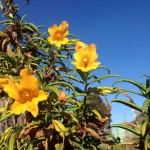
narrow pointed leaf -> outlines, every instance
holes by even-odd
[[[12,117],[14,115],[12,113],[8,112],[7,113],[1,116],[0,118],[0,122],[2,122]]]
[[[86,150],[82,145],[76,142],[72,141],[72,144],[77,148],[79,148],[79,150]]]
[[[122,90],[121,88],[109,87],[90,87],[88,90],[88,92],[93,92],[91,93],[103,95],[112,94],[118,92]]]
[[[107,70],[108,74],[110,74],[110,70],[106,67],[104,66],[100,66],[96,69],[103,69]]]
[[[114,144],[119,146],[124,145],[137,145],[137,143],[129,142],[120,142],[122,143]]]
[[[58,88],[54,86],[50,86],[48,85],[42,88],[44,91],[51,91],[54,92],[58,97],[60,94],[60,92]]]
[[[142,112],[142,108],[141,108],[137,105],[135,103],[129,102],[125,100],[117,99],[115,99],[110,102],[117,102],[125,105],[130,107],[131,108],[135,109]]]
[[[110,126],[111,128],[114,127],[121,128],[129,131],[137,135],[138,136],[140,136],[141,132],[130,127],[120,124],[115,124]]]
[[[148,150],[148,144],[150,139],[150,135],[149,137],[148,133],[144,141],[144,150]]]
[[[144,90],[145,90],[144,84],[140,83],[137,82],[129,79],[121,79],[116,81],[112,84],[114,85],[119,82],[127,82],[132,84],[138,87],[139,89]]]
[[[90,150],[97,150],[97,149],[94,145],[90,144],[90,146],[92,149]]]
[[[49,85],[51,86],[54,85],[58,85],[67,86],[71,88],[74,92],[74,93],[76,97],[76,91],[74,87],[70,84],[66,82],[59,81],[59,82],[50,83]]]
[[[25,17],[29,15],[27,14],[26,14],[21,18],[20,23],[22,23]]]
[[[142,136],[144,136],[147,128],[148,123],[149,122],[145,121],[142,126],[142,130],[141,133],[142,131]]]
[[[117,140],[115,136],[111,134],[102,134],[101,136],[109,137],[110,138],[114,140],[114,142],[117,142]]]
[[[22,24],[25,26],[29,26],[28,27],[32,28],[32,30],[35,30],[33,31],[38,32],[38,28],[32,23],[29,23],[27,22]]]
[[[63,77],[75,80],[76,81],[83,83],[82,81],[77,78],[73,76],[67,75],[60,75],[62,76],[58,76],[58,78],[63,78]]]
[[[139,92],[131,90],[123,89],[122,91],[117,93],[115,97],[116,99],[118,96],[119,95],[123,92],[127,92],[135,94],[141,96],[143,96],[143,94]]]
[[[96,110],[92,109],[91,112],[96,115],[99,119],[102,119],[102,117],[100,113]]]
[[[16,145],[16,138],[17,132],[13,132],[13,134],[12,132],[9,140],[9,150],[14,150]]]
[[[102,76],[97,79],[94,80],[88,83],[88,85],[102,80],[107,78],[114,77],[121,77],[119,75],[113,74],[107,74],[109,75]]]
[[[148,99],[144,101],[142,108],[142,112],[144,112],[145,113],[148,106],[149,104],[150,106],[150,99]]]

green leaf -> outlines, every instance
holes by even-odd
[[[5,143],[7,140],[7,138],[8,140],[13,130],[13,127],[7,127],[2,135],[0,139],[0,143],[3,143],[1,142]]]
[[[21,24],[24,26],[29,27],[33,30],[38,33],[38,28],[32,23],[30,23],[26,22]]]
[[[45,91],[51,91],[54,92],[58,97],[60,94],[60,92],[58,88],[54,86],[48,85],[46,87],[45,85],[42,89]]]
[[[107,74],[109,75],[102,76],[97,79],[94,80],[88,83],[88,85],[102,80],[107,78],[114,77],[121,77],[119,75],[113,74]]]
[[[31,143],[29,143],[27,147],[28,150],[35,150],[33,148],[33,144]]]
[[[58,133],[59,132],[65,133],[69,131],[68,130],[63,124],[60,120],[52,119],[52,122],[55,127],[55,129]]]
[[[148,99],[144,101],[142,108],[142,112],[145,113],[148,106],[149,104],[150,106],[150,99]]]
[[[122,90],[121,88],[109,87],[90,87],[88,90],[88,92],[93,92],[91,93],[103,95],[112,94],[118,92]]]
[[[116,144],[117,140],[115,136],[111,134],[103,134],[100,136],[106,136],[107,138],[107,136],[112,139],[113,139]]]
[[[98,111],[94,109],[92,109],[91,112],[96,115],[99,119],[102,119],[102,117]]]
[[[0,21],[0,24],[8,23],[12,23],[12,20],[2,20],[4,21]]]
[[[93,75],[89,75],[88,78],[88,80],[93,79],[91,78],[98,79],[98,77],[97,76],[92,74]]]
[[[78,124],[79,122],[77,118],[76,118],[72,112],[66,111],[66,113],[70,115],[72,120]]]
[[[73,76],[67,75],[60,75],[62,76],[58,76],[57,78],[61,78],[60,79],[64,77],[71,79],[72,79],[81,83],[84,83],[82,81],[77,78]]]
[[[32,42],[33,42],[37,41],[35,42],[40,41],[44,43],[45,43],[51,47],[50,43],[46,40],[42,38],[38,37],[35,37],[31,38],[28,42],[28,44]]]
[[[89,72],[83,72],[82,70],[76,69],[78,73],[83,80],[85,82],[86,82],[88,78]]]
[[[121,79],[116,81],[112,84],[114,85],[119,82],[127,82],[132,84],[138,87],[140,90],[145,91],[145,85],[141,83],[139,83],[135,81],[128,79]]]
[[[94,145],[90,144],[90,146],[92,149],[90,150],[97,150],[97,149]]]
[[[84,93],[79,87],[75,86],[74,85],[74,89],[79,93]]]
[[[77,93],[76,92],[75,88],[70,84],[66,82],[58,81],[59,82],[54,82],[49,84],[49,86],[58,85],[60,85],[64,86],[64,85],[69,87],[74,91],[75,97]]]
[[[64,143],[58,143],[57,148],[56,146],[56,150],[63,150],[64,146]]]
[[[20,19],[20,23],[22,23],[25,17],[29,15],[27,14],[26,14]]]
[[[150,78],[150,76],[145,74],[139,77],[145,77]]]
[[[142,131],[142,136],[144,136],[147,128],[148,122],[146,120],[142,125],[141,133]]]
[[[119,94],[121,94],[123,92],[128,92],[141,96],[143,96],[143,94],[139,92],[134,91],[132,90],[122,89],[121,92],[116,93],[115,99],[116,98],[117,98]]]
[[[148,133],[144,141],[144,150],[147,150],[148,148],[148,144],[150,139],[150,135],[149,137]]]
[[[110,70],[106,67],[104,66],[100,66],[96,69],[103,69],[107,70],[108,74],[110,74]]]
[[[72,141],[72,144],[77,148],[79,148],[79,150],[87,150],[83,147],[84,146],[76,142]]]
[[[76,97],[82,96],[83,97],[87,96],[87,94],[85,93],[78,93],[77,92]],[[69,94],[69,96],[68,94],[66,98],[69,99],[67,100],[74,98],[76,96],[73,94]]]
[[[4,58],[5,60],[9,62],[12,66],[16,68],[16,64],[15,59],[14,59],[6,54],[2,52],[0,52],[0,57]]]
[[[115,99],[110,102],[116,102],[121,103],[127,106],[129,106],[129,107],[142,112],[142,108],[141,108],[137,105],[135,103],[129,102],[125,100],[117,99]]]
[[[150,92],[150,87],[146,89],[146,94],[149,94]]]
[[[140,136],[141,132],[132,128],[122,124],[115,124],[110,126],[111,128],[114,127],[121,128],[129,131],[137,135],[138,136]]]
[[[66,112],[62,112],[56,113],[56,114],[52,116],[52,119],[60,117],[66,117],[70,119],[78,124],[78,120],[77,119],[72,112],[68,111],[64,111]],[[78,108],[77,105],[76,108]]]
[[[1,0],[0,3],[0,8],[2,11],[3,6]]]
[[[4,114],[0,117],[0,122],[2,122],[12,117],[14,115],[12,113],[8,112]]]
[[[57,58],[67,58],[67,56],[65,55],[57,55]]]
[[[114,144],[119,146],[124,145],[135,145],[136,144],[137,146],[137,143],[129,142],[120,142],[122,143]]]
[[[9,140],[9,150],[14,150],[16,146],[16,140],[17,132],[13,132],[13,134],[12,132]]]

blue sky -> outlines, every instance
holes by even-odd
[[[30,15],[26,18],[29,22],[32,22],[37,25],[42,25],[46,26],[45,32],[48,30],[46,29],[54,24],[60,24],[64,20],[68,21],[70,33],[74,34],[82,41],[88,44],[93,43],[97,45],[97,51],[99,55],[98,61],[100,61],[102,65],[107,66],[113,74],[118,74],[126,78],[133,79],[140,82],[143,82],[145,78],[139,78],[143,74],[150,74],[150,68],[149,70],[150,62],[149,58],[150,56],[150,0],[54,0],[32,0],[28,6],[22,5],[26,0],[16,0],[17,4],[19,2],[20,7],[20,11],[21,15],[28,14]],[[123,122],[124,120],[129,121],[133,119],[133,112],[127,107],[123,105],[116,103],[112,103],[112,117],[113,123]],[[102,83],[104,87],[112,84],[112,80],[107,80]],[[141,106],[143,101],[141,98],[135,96],[136,102]],[[135,88],[126,84],[118,84],[115,86],[123,86],[126,88]],[[100,71],[96,73],[100,75],[104,73]],[[109,100],[114,97],[111,95]]]

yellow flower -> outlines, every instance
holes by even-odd
[[[69,39],[68,41],[68,38],[65,37],[67,37],[69,33],[68,28],[68,22],[64,21],[59,25],[61,26],[56,25],[56,24],[49,28],[48,31],[50,35],[51,36],[46,39],[52,44],[55,44],[59,49],[61,46],[62,43],[63,45],[68,43]]]
[[[2,88],[6,86],[7,84],[8,86],[8,79],[4,78],[0,78],[0,88]]]
[[[91,44],[89,45],[85,44],[82,42],[77,42],[75,48],[76,52],[74,54],[74,60],[75,58],[76,62],[71,62],[72,64],[76,66],[76,68],[82,70],[84,72],[88,72],[89,70],[96,69],[100,63],[101,62],[95,62],[98,57],[98,54],[96,52],[96,46],[95,44]]]
[[[15,114],[18,115],[27,111],[31,112],[31,113],[35,118],[38,114],[38,104],[39,102],[47,99],[48,96],[49,95],[42,90],[39,90],[39,84],[38,79],[34,76],[32,71],[27,68],[26,68],[22,70],[21,69],[20,76],[20,85],[18,82],[14,82],[12,79],[12,77],[9,78],[9,85],[4,87],[4,91],[12,98],[15,100],[11,107],[10,111]]]

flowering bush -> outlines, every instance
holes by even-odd
[[[49,150],[53,149],[60,150],[64,149],[68,150],[75,149],[98,149],[102,143],[108,144],[108,146],[120,144],[117,138],[112,135],[109,131],[110,113],[111,107],[107,99],[107,94],[118,93],[125,93],[126,91],[120,88],[110,87],[92,87],[93,83],[99,83],[104,79],[112,77],[119,77],[117,74],[110,74],[109,69],[97,61],[98,57],[95,44],[86,44],[80,41],[77,37],[70,33],[69,28],[69,23],[65,20],[59,25],[56,24],[49,28],[47,34],[40,32],[40,28],[35,25],[24,20],[25,16],[21,17],[18,14],[18,7],[10,0],[3,0],[0,5],[3,15],[8,19],[0,22],[3,26],[0,36],[0,98],[2,107],[0,109],[0,123],[2,132],[0,138],[0,148],[13,150],[16,149],[20,150],[27,149],[42,149]],[[106,109],[103,118],[100,112],[92,107],[88,97],[94,95],[92,94],[103,96],[106,101]],[[146,132],[148,130],[149,124],[144,122],[142,130],[142,141],[146,137],[144,146],[147,148],[149,136]],[[101,76],[96,76],[93,71],[99,69],[107,70],[108,74]],[[116,99],[112,102],[121,102],[135,109],[142,110],[134,104]],[[141,131],[135,131],[131,128],[120,125],[113,125],[115,126],[121,127],[140,135]],[[149,103],[149,100],[147,100],[142,111],[145,111]],[[145,92],[143,88],[141,84],[142,92]],[[124,81],[122,80],[124,79],[116,81],[117,82]],[[72,68],[67,66],[71,66],[72,63]]]

